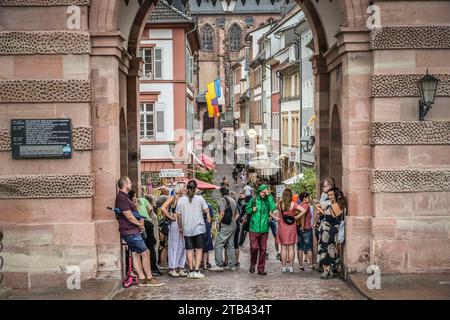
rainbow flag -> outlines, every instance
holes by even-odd
[[[219,103],[224,105],[224,100],[222,96],[222,90],[220,85],[220,81],[218,79],[208,83],[207,87],[207,91],[205,92],[205,96],[208,108],[208,113],[209,117],[213,117],[217,116],[218,117],[220,116]]]
[[[212,105],[211,97],[210,96],[209,92],[206,92],[205,95],[206,100],[207,104],[208,115],[210,118],[215,116],[215,111]]]

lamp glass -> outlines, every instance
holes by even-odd
[[[426,105],[430,105],[434,103],[435,95],[436,95],[437,87],[439,80],[433,76],[428,74],[427,73],[420,81],[420,87],[422,100]]]

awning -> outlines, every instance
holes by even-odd
[[[163,169],[186,169],[186,165],[180,164],[175,164],[171,161],[141,161],[140,165],[141,171],[142,172],[159,172]]]
[[[196,163],[208,169],[209,170],[211,170],[215,168],[215,162],[213,158],[209,157],[204,154],[202,154],[198,157],[193,153],[191,152],[192,156],[193,154],[194,161],[198,162]]]
[[[282,182],[284,184],[289,185],[294,184],[298,182],[303,179],[304,176],[302,172],[301,174],[298,175],[290,178]]]
[[[203,190],[216,190],[220,189],[220,187],[213,184],[208,183],[197,179],[193,179],[197,182],[197,188]],[[188,183],[191,180],[185,179],[183,179],[179,181],[182,182]]]

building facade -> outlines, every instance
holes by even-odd
[[[173,144],[185,134],[185,130],[192,133],[194,129],[194,121],[195,97],[197,90],[197,75],[194,71],[196,67],[196,55],[199,48],[199,41],[198,32],[194,20],[185,11],[181,1],[175,2],[171,5],[161,0],[150,14],[142,35],[141,46],[141,54],[144,60],[142,75],[140,79],[140,127],[141,181],[144,182],[149,175],[157,186],[161,169],[183,169],[186,177],[189,159],[189,152],[193,150],[192,136],[185,136],[182,144],[177,144],[177,150],[174,150]]]
[[[203,125],[204,132],[210,128],[232,128],[238,111],[234,109],[237,103],[235,96],[236,95],[232,69],[232,66],[242,58],[241,51],[245,44],[245,36],[253,30],[277,18],[281,11],[281,7],[285,5],[284,1],[278,0],[273,4],[268,0],[247,0],[244,6],[241,1],[230,1],[229,5],[224,1],[218,1],[214,4],[211,0],[202,1],[200,7],[195,0],[190,0],[191,15],[196,19],[201,39],[201,48],[199,52],[199,109],[198,113]],[[222,108],[221,118],[209,119],[206,110],[206,104],[203,93],[206,89],[206,84],[218,78],[224,91],[225,104]]]

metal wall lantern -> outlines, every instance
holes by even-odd
[[[431,75],[430,75],[427,70],[427,74],[419,80],[419,84],[421,99],[419,102],[419,120],[421,121],[425,120],[426,115],[431,108],[431,106],[434,102],[437,90],[438,82],[439,84],[439,79]]]
[[[302,137],[300,140],[301,147],[304,152],[310,152],[312,149],[315,143],[315,137],[313,136],[310,136],[306,137]]]

